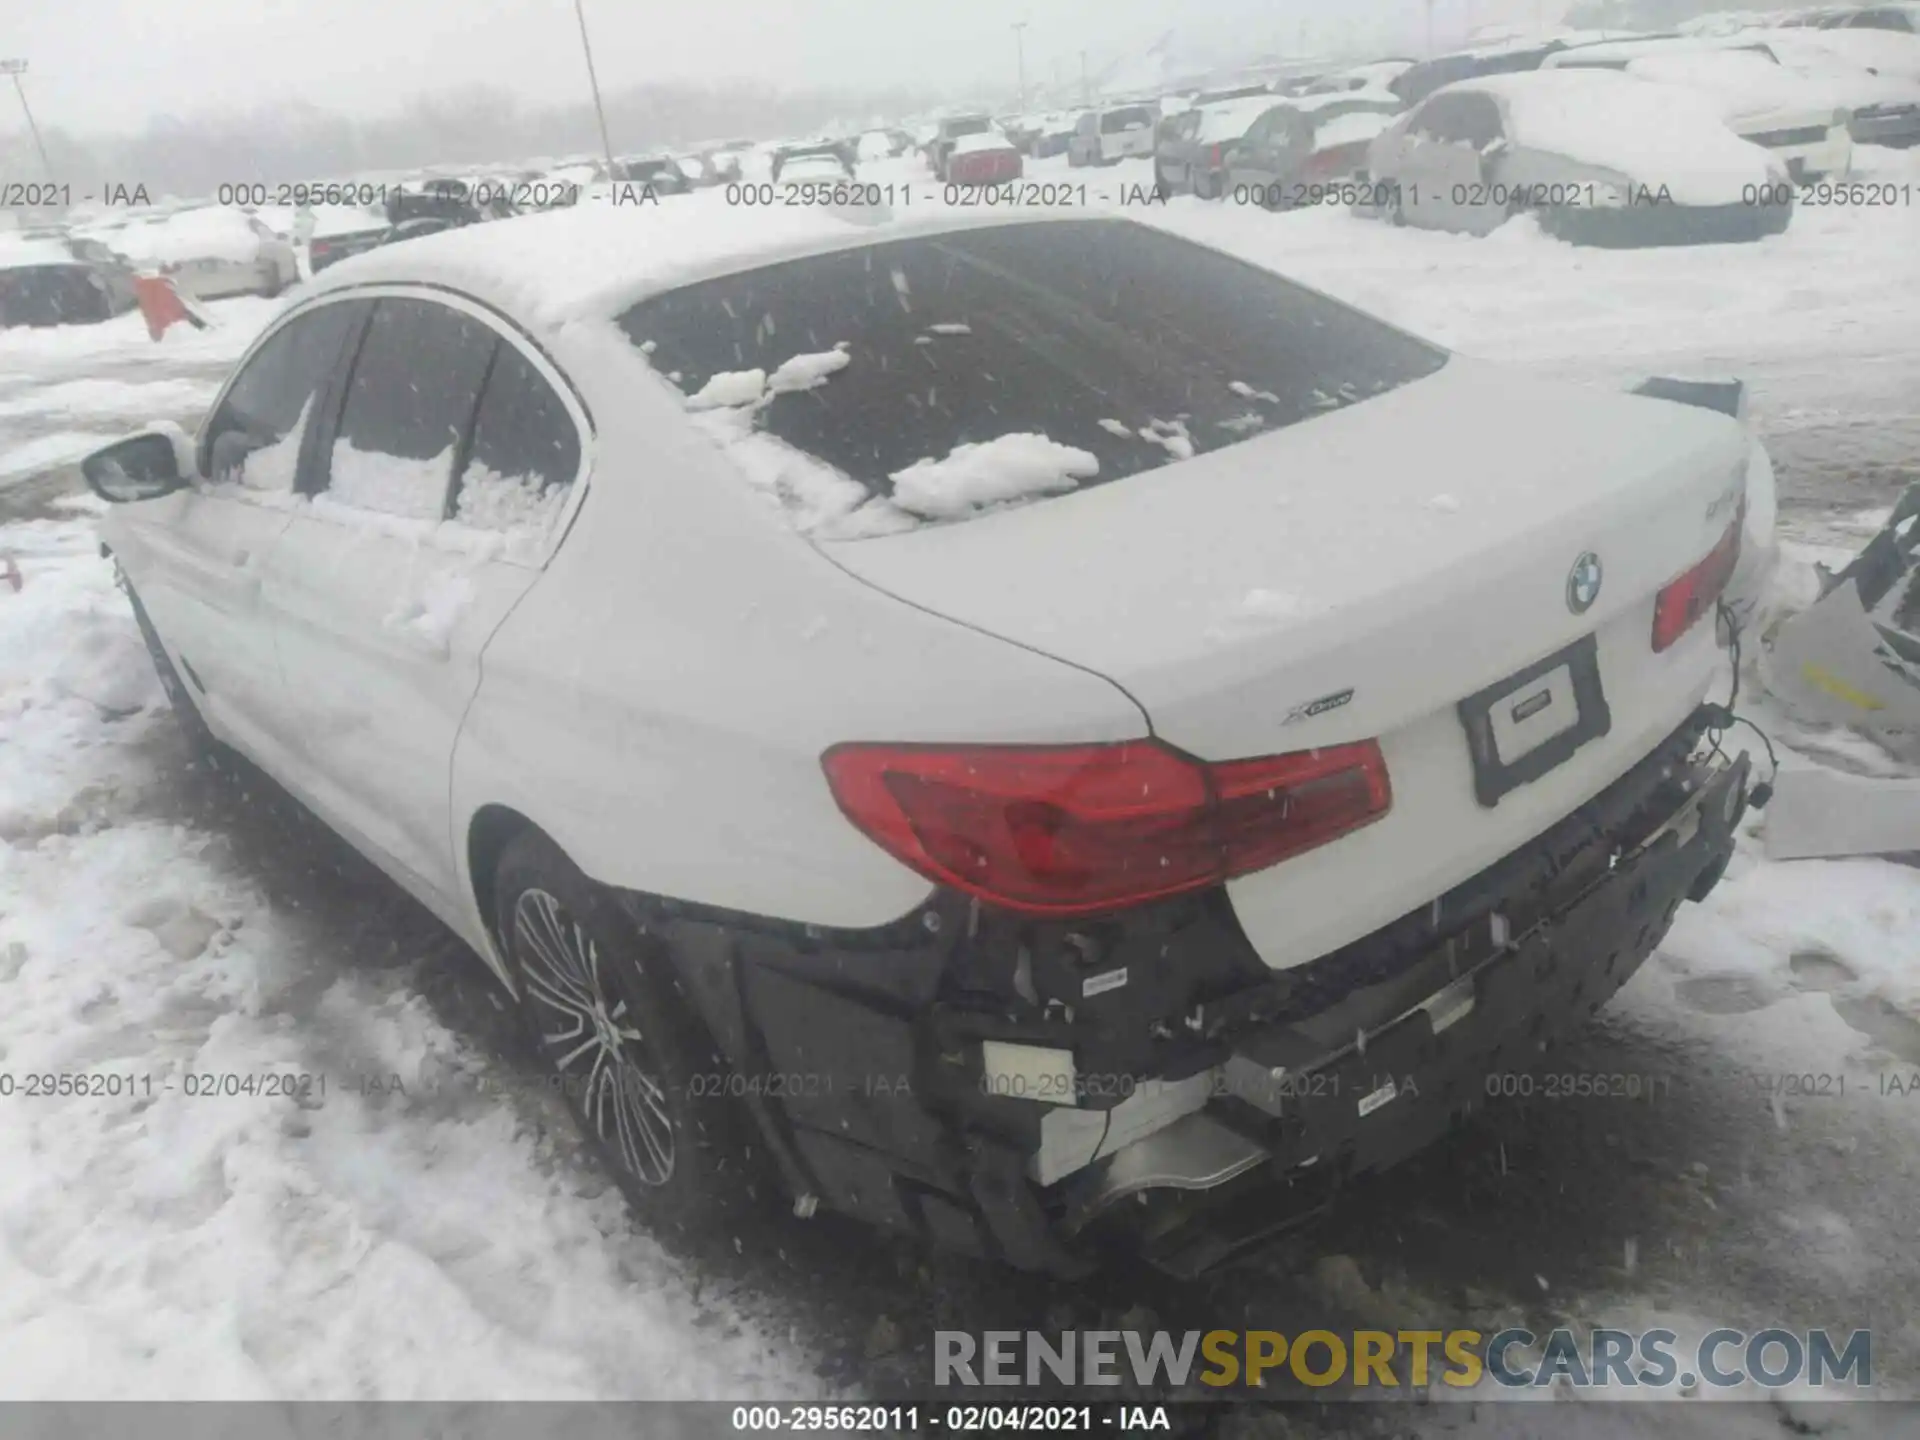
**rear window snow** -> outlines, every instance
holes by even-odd
[[[1270,272],[1151,228],[1113,219],[1074,219],[960,230],[831,252],[685,286],[645,300],[619,317],[620,326],[656,370],[676,384],[753,483],[777,497],[796,524],[822,534],[877,534],[1112,482],[1250,439],[1401,386],[1441,368],[1447,353]]]

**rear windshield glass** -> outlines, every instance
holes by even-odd
[[[743,468],[784,500],[804,527],[832,535],[882,532],[1113,481],[1252,438],[1375,396],[1438,370],[1447,353],[1271,273],[1144,225],[1119,220],[1075,219],[991,227],[873,244],[699,283],[642,302],[620,317],[621,327],[723,440],[740,445]],[[796,451],[809,460],[804,476],[778,459]]]

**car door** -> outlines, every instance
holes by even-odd
[[[338,300],[303,308],[274,325],[254,344],[221,393],[200,432],[193,483],[162,498],[123,507],[118,556],[171,658],[213,730],[277,775],[288,769],[292,753],[274,639],[260,602],[265,568],[292,515],[298,466],[323,394],[365,307],[355,302]]]
[[[588,448],[585,413],[558,371],[522,336],[488,309],[443,292],[385,287],[378,293],[311,473],[312,502],[292,519],[270,565],[264,592],[286,683],[300,705],[309,802],[433,909],[457,912],[458,885],[448,805],[451,759],[458,730],[480,677],[480,652],[535,577],[579,497]]]
[[[1421,227],[1481,233],[1485,218],[1483,201],[1486,191],[1479,137],[1488,129],[1487,111],[1491,111],[1493,133],[1500,127],[1497,107],[1489,97],[1464,92],[1436,95],[1425,103],[1409,128],[1402,191],[1402,212],[1407,222]]]
[[[1278,177],[1271,152],[1273,135],[1285,112],[1277,109],[1258,118],[1229,149],[1226,156],[1226,181],[1230,195],[1237,200],[1247,200],[1260,204],[1275,203],[1263,191]],[[1241,187],[1247,187],[1247,193],[1235,194]]]

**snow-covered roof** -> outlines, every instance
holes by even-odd
[[[1500,74],[1454,83],[1435,94],[1473,92],[1493,96],[1506,113],[1511,138],[1518,144],[1610,170],[1651,188],[1667,187],[1674,203],[1712,205],[1737,203],[1744,186],[1764,186],[1777,178],[1767,153],[1728,130],[1713,101],[1687,88],[1650,82],[1614,71],[1573,69]]]
[[[1653,52],[1629,62],[1628,73],[1642,79],[1686,86],[1715,96],[1722,104],[1722,113],[1731,117],[1764,114],[1791,109],[1826,110],[1837,108],[1838,100],[1825,86],[1779,64],[1772,56],[1751,50],[1721,49],[1704,51]]]
[[[75,256],[59,240],[39,238],[30,239],[9,235],[0,235],[0,270],[56,265],[70,265],[78,263]]]
[[[128,227],[107,241],[112,247],[133,259],[150,264],[180,263],[197,259],[217,259],[243,263],[251,262],[259,253],[259,238],[252,228],[252,216],[229,206],[206,206],[179,211],[163,218]]]
[[[1195,138],[1203,144],[1235,139],[1244,134],[1259,117],[1271,110],[1295,103],[1270,94],[1265,97],[1249,98],[1199,107],[1201,119]]]
[[[646,297],[687,283],[880,240],[1013,223],[1042,223],[1053,217],[1046,210],[973,212],[805,206],[746,209],[726,204],[724,190],[706,190],[659,205],[586,205],[457,228],[353,256],[323,270],[312,284],[316,292],[372,283],[419,282],[442,284],[502,307],[529,326],[555,328],[577,318],[612,315]]]
[[[983,152],[1015,149],[1011,141],[1002,133],[990,131],[958,137],[953,144],[950,154],[959,155]]]

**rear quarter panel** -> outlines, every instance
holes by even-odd
[[[1121,740],[1148,734],[1144,714],[1110,681],[890,598],[835,566],[798,534],[686,417],[677,391],[654,373],[610,322],[581,323],[553,347],[556,361],[581,385],[598,430],[596,469],[568,535],[544,573],[487,646],[481,685],[457,743],[451,779],[456,852],[466,866],[468,826],[483,805],[505,805],[537,823],[594,879],[629,889],[765,916],[841,928],[894,921],[928,896],[932,886],[865,839],[838,811],[818,762],[823,750],[845,740],[1025,742]]]

